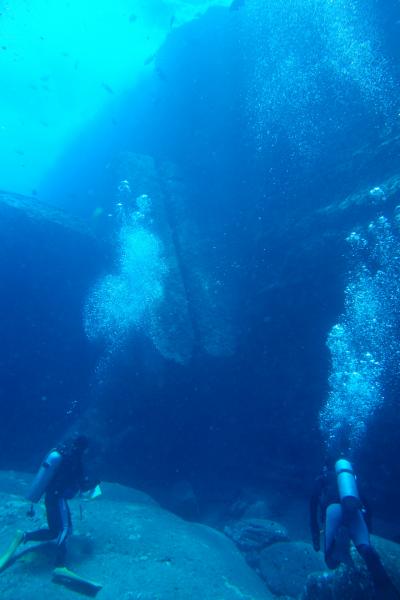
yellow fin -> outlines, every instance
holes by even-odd
[[[8,564],[14,555],[17,549],[22,542],[24,535],[22,531],[18,530],[13,540],[8,548],[4,554],[0,558],[0,571],[2,571]]]
[[[103,586],[100,584],[84,578],[64,567],[58,567],[53,570],[53,579],[55,582],[64,584],[75,588],[79,590],[80,589],[83,591],[88,590],[95,594],[96,593],[101,590]]]

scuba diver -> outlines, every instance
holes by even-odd
[[[6,567],[13,557],[20,544],[32,541],[42,542],[56,540],[56,554],[55,567],[64,567],[66,556],[66,542],[72,531],[72,522],[67,500],[71,499],[79,492],[88,492],[93,489],[92,497],[101,493],[98,486],[99,481],[90,481],[84,471],[83,456],[88,447],[88,438],[84,435],[76,434],[49,452],[43,461],[27,495],[27,499],[32,503],[37,503],[45,493],[45,503],[48,528],[25,532],[19,531],[8,550],[0,559],[0,571]],[[28,514],[30,517],[34,514],[32,506]]]
[[[348,460],[341,458],[332,466],[329,460],[325,466],[321,475],[317,478],[310,502],[310,523],[313,546],[315,551],[320,551],[320,524],[324,528],[324,547],[325,561],[329,569],[336,569],[340,563],[345,561],[348,554],[350,537],[361,556],[364,560],[373,582],[377,597],[383,600],[400,599],[400,595],[386,572],[378,554],[371,544],[369,532],[371,528],[371,514],[364,497],[360,495],[352,465]]]

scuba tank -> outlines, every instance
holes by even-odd
[[[56,450],[52,450],[46,457],[42,463],[32,483],[29,491],[26,497],[30,502],[37,503],[40,499],[59,467],[62,460],[62,455]]]
[[[358,492],[356,478],[351,463],[345,459],[339,459],[335,464],[335,469],[337,480],[339,494],[342,506],[346,509],[360,509],[362,505]]]

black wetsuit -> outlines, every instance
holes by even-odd
[[[93,488],[97,482],[90,482],[85,475],[82,460],[82,453],[65,450],[62,447],[56,450],[62,454],[62,460],[60,465],[53,478],[50,482],[45,493],[45,503],[48,528],[41,529],[24,533],[24,542],[33,541],[44,541],[57,540],[56,566],[64,566],[66,557],[66,544],[67,538],[72,534],[72,524],[70,512],[67,501],[75,496],[78,491],[86,491]]]
[[[338,537],[340,530],[345,529],[365,562],[374,584],[378,597],[386,600],[400,598],[399,594],[394,587],[385,570],[375,549],[371,546],[369,534],[371,526],[371,514],[364,496],[360,493],[361,502],[363,507],[350,509],[343,507],[340,499],[336,475],[334,471],[325,470],[316,480],[310,503],[310,525],[314,549],[318,551],[320,547],[320,525],[324,527],[324,547],[325,561],[330,570],[335,568],[340,564],[341,558]]]

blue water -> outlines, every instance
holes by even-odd
[[[382,516],[389,518],[400,497],[398,454],[398,345],[400,285],[398,221],[393,207],[400,203],[399,191],[385,188],[387,180],[398,173],[398,148],[393,141],[400,133],[399,60],[400,4],[396,1],[248,0],[230,11],[229,2],[189,3],[186,13],[171,3],[154,1],[136,11],[121,0],[112,12],[108,2],[99,2],[92,15],[72,1],[46,14],[45,3],[38,0],[29,8],[22,1],[6,7],[1,15],[0,87],[7,90],[0,101],[0,189],[29,196],[33,207],[38,201],[82,220],[91,231],[90,238],[6,211],[0,222],[1,239],[0,408],[0,468],[34,469],[39,457],[66,432],[79,426],[88,430],[94,441],[93,456],[103,477],[154,490],[187,479],[205,500],[250,483],[262,490],[272,469],[292,479],[297,494],[305,495],[327,452],[349,451],[368,481]],[[332,222],[320,211],[363,189],[370,201]],[[354,234],[364,248],[361,256],[346,239]],[[132,156],[151,157],[140,172]],[[71,21],[79,33],[71,37]]]

